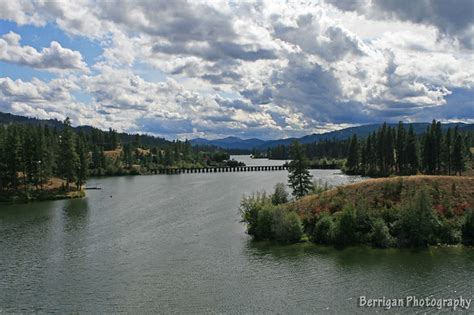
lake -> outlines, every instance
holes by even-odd
[[[31,203],[20,205],[0,205],[0,312],[100,313],[105,312],[228,313],[366,313],[367,309],[357,308],[358,296],[398,298],[409,295],[443,297],[473,297],[474,249],[462,247],[434,248],[418,251],[390,249],[384,250],[356,247],[341,250],[309,244],[285,246],[251,241],[240,221],[238,206],[242,195],[263,189],[270,190],[278,182],[286,182],[287,171],[216,173],[119,177],[90,179],[87,185],[100,186],[102,190],[88,191],[85,199]],[[311,170],[314,177],[335,185],[361,179],[344,175],[336,170]],[[254,160],[255,165],[265,165],[265,160]],[[249,157],[237,157],[246,163]]]

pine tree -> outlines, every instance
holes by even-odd
[[[385,135],[385,147],[384,156],[385,166],[383,174],[385,176],[387,176],[393,173],[394,165],[395,167],[395,163],[394,150],[395,152],[394,143],[394,130],[390,127],[388,125]]]
[[[0,128],[0,191],[6,189],[8,179],[7,172],[7,162],[6,164],[7,159],[5,146],[6,140],[6,133],[4,128]]]
[[[410,124],[407,136],[405,147],[405,151],[407,166],[407,170],[408,174],[413,175],[417,174],[419,163],[418,149],[417,140],[414,130],[413,125]]]
[[[406,153],[405,149],[406,143],[406,132],[402,122],[400,121],[398,125],[397,131],[396,142],[396,163],[397,173],[400,174],[405,174],[406,172]]]
[[[46,129],[38,127],[38,135],[36,147],[36,158],[38,162],[38,182],[42,189],[44,184],[51,178],[53,169],[54,159],[54,155],[53,150],[51,144],[51,139],[47,138],[50,136],[46,133]]]
[[[36,132],[33,132],[32,128],[24,128],[23,132],[25,136],[23,141],[22,150],[22,154],[23,154],[22,158],[24,166],[24,172],[23,172],[26,177],[25,190],[27,186],[26,184],[30,185],[31,184],[36,185],[36,179],[38,176],[38,161],[35,157]]]
[[[444,138],[443,144],[442,157],[442,161],[444,172],[445,173],[449,175],[451,175],[452,169],[452,145],[453,147],[452,131],[449,127]]]
[[[367,174],[368,166],[368,159],[367,152],[368,154],[367,147],[367,142],[369,141],[370,135],[369,136],[363,144],[362,142],[361,146],[360,155],[361,155],[359,171],[361,175],[363,175]]]
[[[130,168],[132,166],[133,162],[133,150],[131,144],[127,143],[123,146],[122,159],[123,157],[123,162],[125,163],[126,167]]]
[[[165,161],[165,165],[169,167],[174,165],[174,157],[172,151],[171,153],[172,148],[166,148],[165,151],[164,159]]]
[[[433,132],[431,126],[428,126],[423,138],[422,162],[423,169],[425,173],[430,174],[434,174],[435,170],[435,164],[434,157],[435,153],[434,147]]]
[[[381,174],[385,174],[386,172],[386,165],[385,156],[386,142],[385,144],[386,138],[386,132],[387,126],[385,122],[382,127],[378,130],[377,134],[376,147],[376,156],[378,169],[378,173]]]
[[[357,174],[359,170],[359,146],[356,133],[354,134],[351,139],[349,149],[346,168],[347,166],[347,172],[350,174]]]
[[[22,169],[21,148],[20,138],[18,129],[15,125],[14,127],[8,128],[5,148],[6,174],[8,181],[14,191],[18,186],[17,173]]]
[[[454,174],[459,174],[460,176],[465,169],[464,147],[464,143],[462,135],[460,134],[458,130],[458,126],[456,126],[454,130],[454,141],[452,157],[452,166]]]
[[[377,172],[377,137],[375,132],[373,132],[369,137],[368,141],[367,142],[367,156],[369,172],[367,173],[370,175],[375,175]]]
[[[51,177],[52,177],[57,166],[56,162],[57,146],[58,145],[57,140],[51,132],[50,128],[46,124],[43,129],[44,138],[43,157],[41,164],[41,172],[42,180],[41,184],[45,183]]]
[[[432,130],[434,131],[433,138],[434,143],[434,147],[433,151],[434,157],[433,156],[434,164],[435,174],[439,174],[441,173],[442,165],[442,144],[443,136],[442,132],[441,123],[434,120]]]
[[[173,145],[173,160],[178,163],[180,162],[181,158],[180,154],[179,145],[180,143],[178,142]]]
[[[115,150],[118,146],[119,141],[118,136],[116,131],[111,128],[109,128],[109,131],[107,136],[108,140],[108,147],[106,147],[110,150]]]
[[[79,158],[76,151],[75,140],[75,136],[71,129],[70,119],[66,118],[64,122],[64,128],[61,137],[60,142],[59,163],[59,170],[60,176],[66,180],[66,189],[69,189],[69,184],[74,182],[77,178],[77,166],[79,163]]]
[[[292,161],[289,164],[288,170],[289,172],[289,185],[293,190],[292,194],[297,198],[303,197],[310,191],[312,187],[311,176],[308,169],[309,165],[309,162],[304,153],[303,149],[301,145],[298,141],[292,143],[290,148],[291,156]]]
[[[88,153],[85,146],[85,142],[83,138],[84,137],[79,136],[78,138],[77,136],[77,141],[76,145],[78,158],[77,171],[76,169],[77,177],[76,186],[77,190],[81,190],[80,189],[85,182],[87,178],[88,172]]]
[[[99,174],[101,173],[101,169],[105,168],[105,157],[103,147],[101,147],[97,145],[93,145],[92,148],[92,158],[91,156],[92,163],[92,167],[97,170],[99,170]]]
[[[140,136],[139,134],[135,134],[133,139],[133,143],[132,144],[134,148],[139,148],[141,145],[141,141]]]

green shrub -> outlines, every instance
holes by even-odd
[[[257,221],[253,228],[255,238],[261,240],[269,240],[274,238],[272,229],[274,212],[274,207],[270,204],[265,204],[262,208],[258,210]]]
[[[371,235],[371,242],[373,246],[381,248],[386,248],[392,245],[392,237],[389,232],[389,229],[384,220],[380,218],[377,218],[373,223],[373,229]]]
[[[462,227],[462,239],[463,243],[470,245],[474,245],[474,210],[470,209],[472,210],[466,211],[465,220],[465,222]]]
[[[439,222],[436,214],[432,207],[432,203],[429,194],[426,189],[422,189],[417,191],[414,197],[407,199],[401,206],[400,212],[401,216],[397,222],[398,228],[398,239],[401,245],[407,246],[422,247],[434,243],[436,240],[436,232],[439,228]]]
[[[311,236],[311,240],[316,243],[323,244],[330,244],[332,241],[332,239],[334,231],[334,224],[333,220],[331,216],[327,214],[325,214],[321,216],[321,218],[317,222],[314,227],[313,232]]]
[[[342,196],[338,193],[330,199],[328,203],[328,207],[330,212],[333,213],[343,210],[346,204],[346,197],[344,196]]]
[[[400,178],[395,181],[387,181],[383,184],[383,188],[382,191],[384,199],[399,199],[403,190],[403,180],[404,179]]]
[[[352,205],[346,205],[346,206],[336,221],[334,232],[334,243],[339,246],[344,246],[356,243],[357,241],[357,219],[355,211]]]
[[[281,183],[277,183],[274,188],[274,192],[271,197],[272,203],[275,205],[283,204],[288,202],[289,196],[288,192],[287,192],[285,184]]]
[[[272,227],[272,231],[274,239],[279,242],[286,243],[294,243],[299,241],[303,235],[303,231],[301,221],[299,217],[296,213],[288,211],[288,210],[282,207],[277,207],[273,209]]]
[[[264,207],[270,203],[270,199],[265,192],[256,192],[249,196],[244,196],[241,201],[239,209],[241,216],[242,220],[241,221],[247,225],[247,231],[249,235],[256,235],[258,219],[259,213]]]
[[[439,226],[437,234],[438,240],[440,243],[447,244],[456,244],[461,242],[460,224],[456,218],[449,219],[441,217]]]
[[[356,239],[358,243],[369,243],[371,238],[370,234],[372,230],[373,221],[372,214],[372,210],[367,202],[363,197],[359,197],[356,207],[355,211],[356,219]]]
[[[247,233],[256,239],[261,240],[274,240],[285,243],[291,243],[298,242],[301,238],[303,234],[303,230],[301,220],[297,214],[281,206],[274,206],[272,203],[272,198],[263,192],[258,192],[245,197],[241,200],[240,209],[242,220],[247,226]]]

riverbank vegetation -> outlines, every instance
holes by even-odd
[[[359,140],[355,134],[351,139],[348,151],[347,162],[344,169],[346,173],[372,176],[409,175],[420,173],[431,175],[461,175],[466,169],[467,163],[472,157],[469,149],[471,141],[469,133],[460,133],[457,126],[453,129],[449,128],[443,133],[440,122],[433,121],[424,134],[418,139],[411,124],[407,130],[404,124],[400,123],[396,129],[385,124],[375,132],[371,134],[364,140]]]
[[[256,239],[276,240],[280,242],[291,243],[306,239],[319,244],[327,244],[341,247],[350,245],[365,244],[377,247],[421,247],[440,244],[474,244],[474,177],[436,176],[423,176],[419,175],[366,180],[359,183],[334,188],[282,204],[275,204],[273,195],[259,193],[244,198],[240,208],[243,220],[248,225],[248,233]],[[286,234],[279,232],[285,225]]]
[[[359,137],[355,134],[348,140],[325,139],[314,143],[301,145],[309,161],[310,168],[339,168],[348,174],[354,174],[376,177],[384,177],[392,175],[413,175],[417,174],[438,175],[454,175],[458,174],[469,175],[473,173],[473,160],[474,134],[471,130],[461,132],[457,126],[443,129],[443,124],[434,120],[424,133],[416,134],[413,125],[400,123],[395,128],[387,124],[383,124],[378,130],[371,133],[366,137]],[[290,146],[278,145],[264,152],[254,152],[254,154],[272,159],[280,159],[285,160],[291,158]]]
[[[15,191],[11,191],[8,193],[4,193],[0,194],[0,202],[11,203],[23,203],[33,201],[51,200],[68,199],[73,199],[85,197],[85,190],[83,186],[79,189],[72,188],[66,189],[66,181],[57,177],[53,177],[44,182],[41,189],[35,189],[20,187]]]
[[[67,118],[62,124],[58,122],[52,127],[48,124],[12,123],[0,126],[0,201],[46,199],[52,199],[84,195],[83,187],[88,176],[153,174],[168,168],[193,168],[234,166],[243,166],[243,164],[229,159],[229,154],[212,147],[192,147],[189,141],[171,141],[146,135],[118,133],[111,129],[104,131],[90,127],[72,127]],[[55,183],[60,183],[59,188]]]

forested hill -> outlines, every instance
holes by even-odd
[[[54,129],[55,128],[61,131],[65,126],[63,122],[55,119],[45,120],[16,115],[5,113],[0,112],[0,125],[21,124],[37,126],[39,125],[44,126],[48,126]],[[166,145],[172,142],[163,138],[147,135],[139,135],[139,140],[142,145],[149,146],[161,146]],[[120,143],[124,144],[136,142],[138,136],[137,134],[117,133],[117,136]],[[90,126],[80,126],[76,127],[71,128],[77,132],[81,131],[86,134],[100,134],[105,132],[97,128]],[[107,150],[107,145],[105,145],[105,146]]]
[[[199,138],[191,140],[192,145],[212,145],[226,149],[235,149],[250,150],[254,149],[261,150],[265,150],[279,146],[289,146],[294,140],[298,140],[302,144],[309,144],[325,140],[346,140],[355,135],[360,139],[366,138],[372,133],[380,128],[384,124],[370,124],[342,129],[325,133],[308,135],[300,138],[291,138],[265,141],[258,139],[248,139],[244,140],[239,138],[231,137],[222,139],[210,140]],[[474,131],[474,124],[454,123],[442,124],[442,130],[445,131],[449,128],[454,128],[457,124],[460,131]],[[414,132],[418,135],[425,133],[430,123],[413,123]],[[387,124],[388,127],[394,128],[398,126],[398,124]]]
[[[214,147],[192,147],[189,141],[176,140],[172,141],[147,135],[118,133],[112,129],[105,131],[89,126],[72,127],[69,118],[64,121],[30,119],[2,113],[0,125],[0,201],[23,201],[41,199],[51,199],[75,196],[82,196],[83,187],[88,176],[153,174],[172,169],[241,166],[239,162],[230,159],[229,154],[218,150]]]
[[[23,116],[15,115],[7,113],[4,113],[0,112],[0,125],[3,125],[15,123],[27,124],[36,125],[47,125],[51,127],[55,127],[62,128],[63,124],[63,122],[54,119],[48,120],[42,120],[35,118],[31,118]]]

